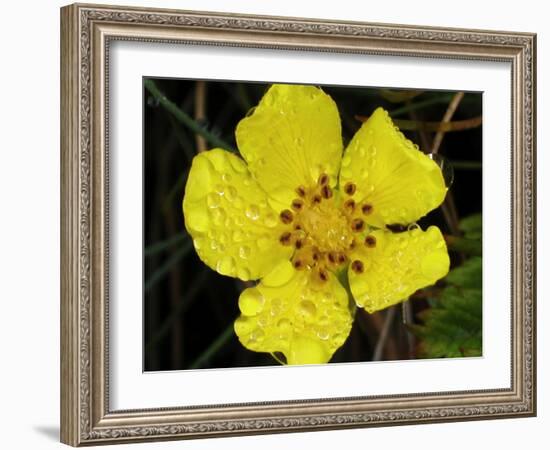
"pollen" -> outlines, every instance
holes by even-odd
[[[370,235],[367,235],[365,239],[365,245],[369,248],[374,248],[376,245],[376,239],[374,236]]]
[[[281,210],[280,217],[281,221],[285,224],[290,224],[293,220],[294,217],[292,212],[290,210],[286,209],[282,211]]]
[[[351,182],[347,182],[344,187],[344,191],[347,195],[352,196],[356,191],[356,186],[355,184]]]
[[[312,184],[308,186],[299,186],[294,190],[299,196],[291,201],[289,209],[283,209],[280,213],[281,222],[289,227],[279,236],[280,244],[287,246],[291,245],[295,248],[292,260],[293,267],[297,270],[311,270],[312,277],[320,283],[329,280],[329,273],[340,270],[351,262],[352,270],[358,273],[363,271],[363,262],[352,258],[351,253],[359,241],[368,247],[375,247],[376,239],[372,236],[356,238],[356,234],[371,230],[361,215],[363,203],[360,208],[354,199],[342,197],[337,188],[333,188],[329,185],[330,177],[324,173],[319,176],[316,184]],[[343,189],[344,193],[350,196],[354,194],[357,186],[352,182],[348,182]]]
[[[354,260],[351,264],[351,268],[355,273],[359,274],[363,273],[364,269],[364,265],[362,261],[358,260]]]

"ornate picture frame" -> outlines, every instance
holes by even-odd
[[[532,416],[536,414],[536,291],[535,130],[536,38],[534,34],[392,25],[230,14],[75,4],[61,8],[61,438],[62,442],[74,446],[157,440],[335,429],[344,428]],[[266,402],[113,410],[110,406],[109,366],[109,182],[109,46],[116,41],[154,42],[164,44],[207,45],[231,47],[460,60],[506,62],[511,66],[511,225],[511,330],[510,387],[465,391],[434,392]]]

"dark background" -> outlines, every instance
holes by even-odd
[[[182,209],[182,198],[191,160],[200,148],[214,148],[207,139],[221,139],[235,149],[234,129],[247,112],[258,103],[269,84],[165,79],[151,79],[162,93],[182,111],[190,121],[183,120],[147,89],[143,90],[144,131],[143,142],[144,174],[144,292],[143,297],[144,319],[144,370],[149,371],[225,367],[257,366],[278,364],[270,355],[249,351],[240,344],[232,329],[233,323],[239,313],[237,299],[245,284],[239,280],[222,276],[200,261],[185,230]],[[384,107],[394,119],[438,122],[442,120],[454,92],[426,91],[406,100],[407,92],[377,88],[321,86],[335,100],[340,113],[345,146],[361,125],[355,116],[371,114],[378,105]],[[424,229],[428,223],[438,225],[447,236],[458,233],[453,225],[461,218],[482,210],[481,126],[471,129],[446,133],[440,151],[445,167],[454,167],[454,179],[450,188],[454,213],[446,218],[440,207],[418,222]],[[383,327],[385,311],[371,314],[358,310],[347,342],[334,355],[331,362],[367,361],[372,359],[377,340]],[[390,329],[390,335],[380,356],[383,360],[416,358],[415,341],[403,321],[404,314],[409,316],[409,323],[416,321],[417,313],[428,306],[420,296],[409,303],[409,313],[399,307]],[[482,114],[482,94],[467,92],[451,120],[471,119]],[[404,131],[405,135],[424,150],[431,142],[435,133],[431,131]],[[207,138],[198,137],[197,126]],[[450,253],[453,263],[460,256]]]

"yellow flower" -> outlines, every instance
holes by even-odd
[[[394,126],[387,112],[379,107],[362,126],[344,151],[338,110],[333,100],[320,89],[312,86],[273,85],[250,115],[241,120],[236,129],[236,138],[241,157],[221,149],[214,149],[194,156],[183,200],[185,224],[201,260],[219,273],[246,281],[261,280],[254,286],[244,290],[239,297],[240,315],[233,328],[244,347],[254,351],[284,354],[288,364],[326,363],[345,341],[350,331],[356,305],[371,313],[405,300],[418,289],[430,285],[448,273],[449,257],[441,231],[433,225],[424,232],[415,226],[405,232],[393,233],[385,227],[392,224],[411,224],[442,203],[447,191],[440,168]]]

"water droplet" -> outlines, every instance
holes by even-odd
[[[262,310],[264,306],[265,300],[261,292],[256,288],[249,288],[244,291],[241,294],[238,301],[239,307],[243,315],[250,316],[256,315]]]
[[[273,213],[269,213],[267,214],[266,214],[264,222],[267,227],[271,228],[275,227],[278,223],[277,217]]]
[[[327,340],[330,336],[328,329],[326,327],[322,327],[318,329],[317,336],[322,340]]]
[[[219,225],[223,223],[227,216],[225,210],[221,207],[218,208],[214,209],[211,210],[211,217],[214,223]]]
[[[235,199],[237,195],[237,191],[235,187],[233,186],[227,186],[225,190],[224,189],[224,194],[227,200],[231,202],[231,201],[235,200]]]
[[[278,328],[282,331],[289,331],[291,328],[291,324],[290,320],[286,318],[281,318],[277,323]]]
[[[258,206],[254,205],[249,205],[246,210],[245,213],[248,218],[252,220],[257,220],[259,216],[259,210]]]
[[[220,206],[221,202],[220,196],[214,193],[209,193],[207,196],[207,206],[210,208],[217,208]]]
[[[247,268],[243,267],[239,267],[237,271],[237,277],[242,280],[245,281],[246,281],[250,280],[251,276],[251,274],[249,270]]]
[[[282,310],[282,302],[281,300],[276,298],[272,300],[271,305],[270,313],[272,316],[276,316],[280,314]]]
[[[219,246],[219,242],[215,240],[211,240],[210,245],[211,249],[214,250],[218,250]]]
[[[198,250],[202,248],[203,247],[205,242],[205,238],[203,237],[198,237],[193,240],[194,247]]]
[[[224,189],[223,185],[219,184],[217,184],[214,188],[215,192],[221,196],[224,195]]]
[[[235,262],[233,257],[229,256],[224,256],[223,258],[218,261],[216,268],[217,271],[223,275],[233,276],[233,275],[235,271]]]
[[[427,155],[433,160],[439,167],[442,173],[446,188],[450,188],[454,180],[454,169],[452,165],[448,162],[446,158],[438,154],[431,153]]]
[[[257,327],[250,335],[249,341],[253,343],[256,342],[263,340],[263,339],[265,335],[264,331],[258,328]]]
[[[222,181],[226,182],[224,183],[229,183],[232,179],[231,175],[228,173],[224,173],[222,176]]]
[[[347,167],[350,165],[351,161],[351,157],[348,152],[347,152],[343,158],[341,163],[342,167]]]
[[[239,249],[239,256],[244,259],[246,259],[250,257],[251,251],[250,247],[246,246],[241,246]]]
[[[300,302],[299,309],[302,314],[307,317],[313,317],[316,313],[316,307],[314,303],[308,300],[304,300]]]

